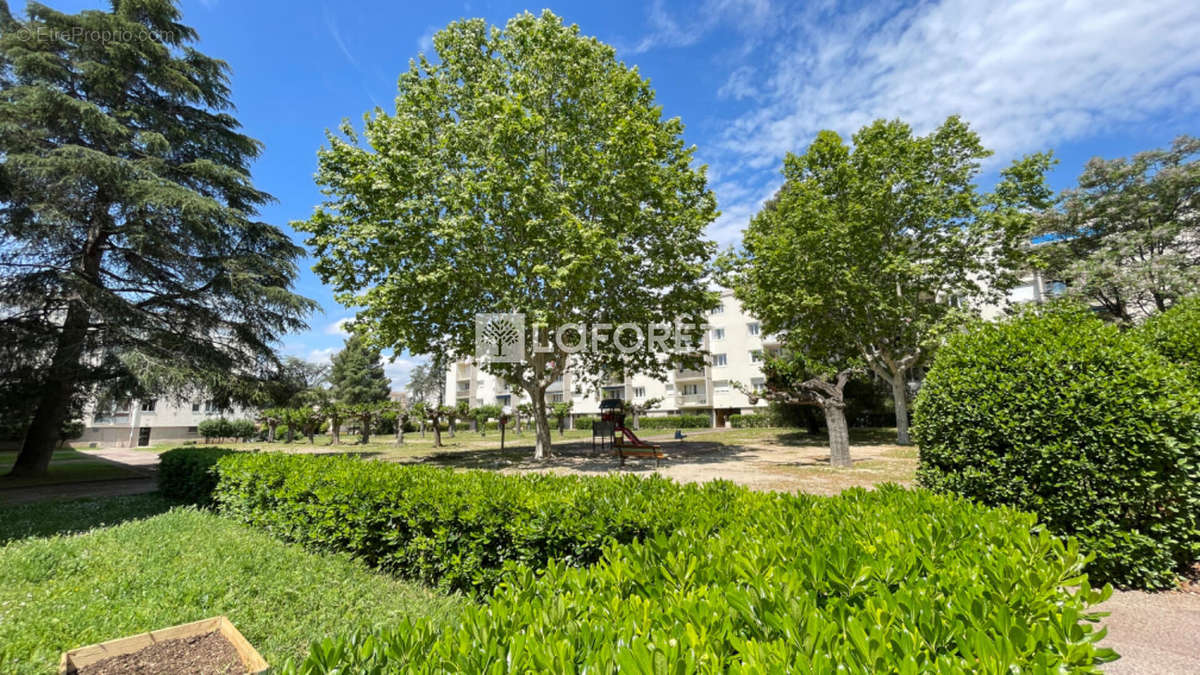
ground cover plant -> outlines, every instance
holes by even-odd
[[[428,615],[436,626],[455,614],[464,602],[370,570],[344,555],[317,555],[208,512],[179,508],[165,513],[77,535],[21,539],[0,547],[0,672],[16,675],[53,672],[63,650],[222,614],[226,615],[272,665],[303,654],[310,641],[357,626],[363,629],[393,624],[418,614]],[[52,521],[56,512],[105,511],[115,520],[157,510],[163,500],[158,496],[119,498],[109,507],[104,500],[89,500],[79,509],[71,503],[47,502],[16,508],[22,520]]]

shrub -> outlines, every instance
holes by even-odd
[[[676,529],[686,522],[697,531],[714,530],[739,514],[739,503],[753,500],[753,494],[724,483],[682,487],[662,478],[643,480],[629,476],[596,480],[540,475],[512,476],[480,471],[457,473],[449,469],[404,466],[341,456],[308,456],[271,453],[240,453],[219,458],[215,499],[224,513],[252,525],[266,528],[285,538],[322,550],[346,551],[370,564],[446,589],[480,595],[490,592],[502,576],[503,565],[517,561],[538,567],[555,558],[577,566],[594,563],[608,541],[624,542]]]
[[[1200,296],[1194,296],[1179,301],[1165,312],[1152,316],[1134,330],[1134,334],[1181,369],[1191,382],[1193,387],[1200,387]]]
[[[728,528],[713,530],[711,516],[696,530],[684,521],[661,533],[624,544],[606,543],[599,564],[587,569],[572,568],[570,560],[551,562],[541,572],[521,565],[485,604],[468,606],[451,631],[425,619],[408,620],[379,633],[353,634],[316,643],[305,663],[282,668],[291,673],[374,672],[672,672],[1090,672],[1115,654],[1094,644],[1104,633],[1092,630],[1085,608],[1107,597],[1110,589],[1094,590],[1079,575],[1084,559],[1075,542],[1064,543],[1034,526],[1034,517],[1007,509],[993,510],[960,499],[886,486],[876,491],[850,490],[835,498],[758,494],[727,487],[737,503],[752,505]],[[639,494],[642,482],[661,489],[663,481],[584,479]],[[720,503],[690,504],[674,501],[671,505],[721,509]],[[668,483],[667,493],[696,490]]]
[[[213,439],[218,439],[231,438],[235,436],[235,432],[234,423],[223,417],[201,420],[197,427],[197,432],[204,438],[206,443]]]
[[[651,416],[640,416],[638,423],[639,429],[665,429],[688,428],[706,428],[711,427],[712,423],[709,415],[694,415],[685,414],[681,415]],[[626,426],[632,425],[632,418],[626,415]]]
[[[211,497],[218,480],[215,468],[218,459],[236,452],[230,449],[215,447],[179,447],[161,453],[158,472],[159,491],[167,497],[205,506],[211,504]]]
[[[574,419],[573,428],[577,430],[583,430],[587,431],[592,429],[592,425],[597,419],[593,417],[582,417]]]
[[[754,414],[734,414],[729,416],[730,426],[733,428],[764,428],[776,426],[775,421],[769,414],[756,413]]]
[[[246,419],[232,421],[230,430],[231,436],[244,442],[256,436],[258,430],[258,426],[253,420]]]
[[[938,353],[916,401],[914,433],[920,447],[919,482],[935,491],[961,494],[991,505],[1010,505],[1037,513],[1056,533],[1078,536],[1096,556],[1089,568],[1092,579],[1130,587],[1163,588],[1173,585],[1174,573],[1200,558],[1200,407],[1182,378],[1165,359],[1136,340],[1080,310],[1053,309],[979,327],[951,338]]]

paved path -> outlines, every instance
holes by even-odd
[[[1122,675],[1194,675],[1200,672],[1200,594],[1185,592],[1150,593],[1134,591],[1115,591],[1110,599],[1095,608],[1111,613],[1103,622],[1109,632],[1100,645],[1114,648],[1122,657],[1106,666],[1104,672]]]
[[[82,454],[121,465],[143,474],[145,477],[91,481],[83,481],[7,489],[0,492],[0,504],[11,505],[54,499],[73,499],[89,497],[103,497],[149,493],[157,490],[157,469],[159,461],[159,453],[121,448],[103,448],[99,449],[76,449]]]

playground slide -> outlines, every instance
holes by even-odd
[[[628,439],[632,447],[641,447],[650,448],[654,447],[653,445],[645,442],[638,438],[632,431],[622,425],[619,429],[622,433],[624,437]]]

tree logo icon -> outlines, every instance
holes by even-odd
[[[525,321],[523,313],[479,313],[475,319],[475,356],[477,360],[505,363],[523,362],[525,354]]]

